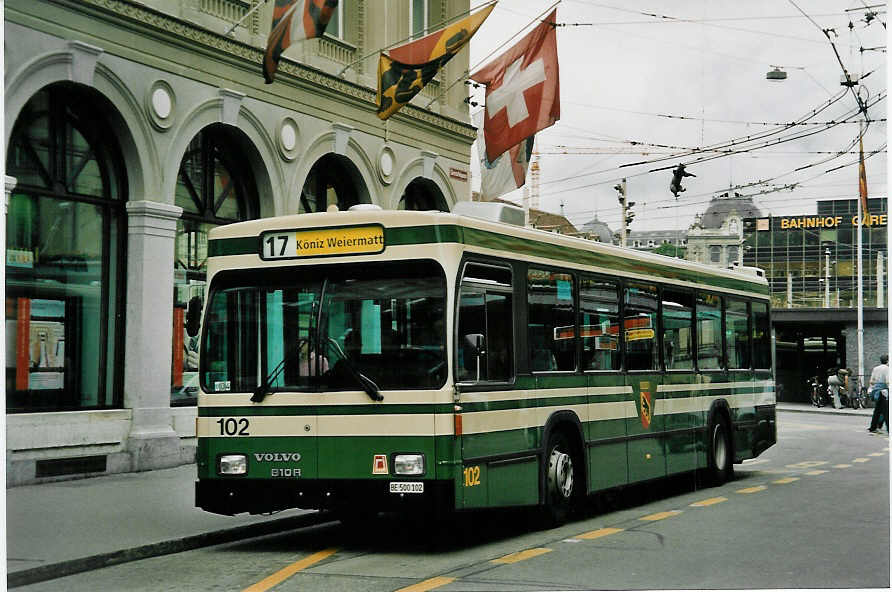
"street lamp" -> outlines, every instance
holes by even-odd
[[[787,73],[777,66],[772,66],[773,69],[766,73],[766,79],[772,81],[779,82],[785,80],[787,77]]]

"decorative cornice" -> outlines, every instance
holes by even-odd
[[[173,36],[217,53],[222,53],[255,65],[258,72],[263,58],[262,50],[149,8],[124,0],[51,0],[56,4],[66,5],[76,10],[81,10],[88,6],[154,29],[160,34]],[[322,88],[336,95],[350,97],[365,104],[370,113],[376,111],[376,90],[365,87],[283,57],[279,64],[276,81],[281,84],[303,83]],[[469,124],[410,105],[405,105],[394,119],[413,119],[472,141],[477,138],[475,128]]]

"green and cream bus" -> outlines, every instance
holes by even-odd
[[[756,270],[715,268],[500,222],[522,210],[492,203],[457,206],[463,213],[386,211],[371,207],[264,219],[218,227],[209,233],[208,286],[201,342],[196,505],[220,514],[262,513],[289,508],[324,508],[349,513],[407,508],[457,510],[536,505],[557,522],[589,494],[695,470],[720,483],[733,476],[733,464],[755,457],[777,442],[768,285]]]

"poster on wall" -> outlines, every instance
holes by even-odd
[[[42,390],[63,389],[66,362],[65,353],[65,302],[60,300],[36,299],[19,299],[19,313],[17,317],[17,389]],[[24,380],[23,368],[27,368],[27,385]]]

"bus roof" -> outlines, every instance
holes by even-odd
[[[259,254],[260,250],[260,235],[269,231],[372,225],[384,226],[385,244],[389,246],[418,244],[449,243],[465,244],[466,248],[482,247],[489,251],[502,250],[513,259],[547,258],[568,266],[585,265],[608,269],[618,274],[631,271],[637,274],[655,275],[662,278],[713,284],[717,287],[740,289],[767,297],[768,281],[753,269],[725,269],[680,259],[535,229],[437,211],[369,210],[312,213],[265,218],[215,227],[209,233],[208,256]]]

